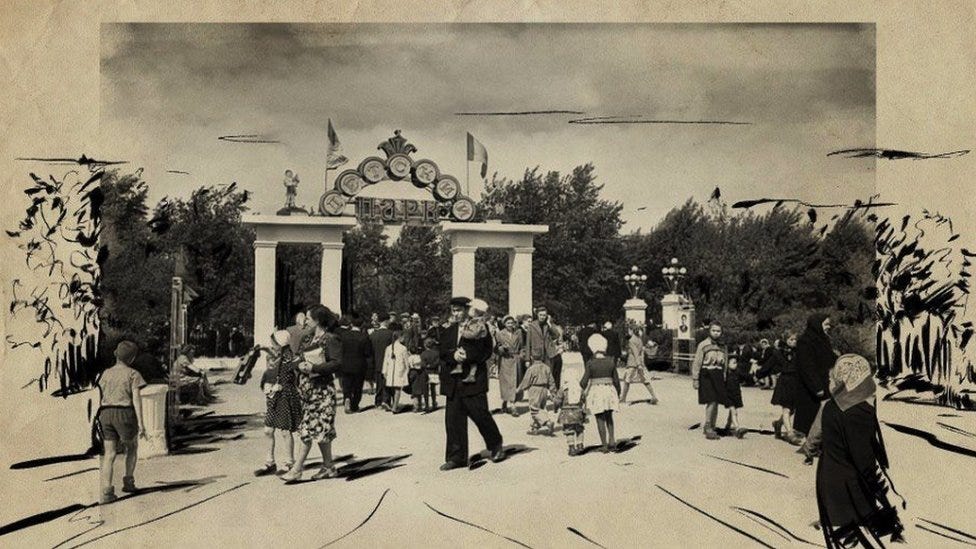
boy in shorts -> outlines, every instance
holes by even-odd
[[[113,483],[113,469],[120,441],[125,448],[125,469],[122,491],[128,493],[135,493],[134,472],[137,461],[138,438],[147,438],[143,420],[140,390],[147,385],[142,376],[130,366],[138,354],[138,346],[130,341],[121,341],[114,351],[116,363],[102,372],[97,382],[101,395],[101,405],[96,419],[105,445],[100,466],[100,503],[105,504],[116,500]]]

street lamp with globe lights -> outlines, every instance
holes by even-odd
[[[631,271],[623,277],[625,282],[630,290],[632,299],[637,299],[639,293],[643,288],[648,278],[646,274],[641,274],[639,269],[636,265],[631,267]]]
[[[671,293],[677,293],[681,282],[687,275],[687,269],[680,265],[678,258],[672,258],[669,265],[662,268],[662,275],[663,275]]]

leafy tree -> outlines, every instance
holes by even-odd
[[[391,300],[385,285],[388,278],[391,252],[388,242],[388,237],[383,231],[383,224],[371,223],[357,226],[345,233],[343,257],[351,273],[346,282],[352,285],[353,309],[365,315],[375,312],[383,314],[391,307]]]
[[[103,225],[100,241],[106,253],[102,269],[102,288],[105,305],[100,309],[101,327],[106,337],[106,345],[110,348],[121,338],[130,339],[156,350],[167,340],[166,326],[169,313],[170,289],[175,257],[161,249],[147,222],[147,184],[138,173],[124,174],[114,171],[106,173],[100,184],[105,199],[101,210]]]
[[[617,318],[626,291],[621,280],[626,268],[621,264],[623,248],[619,233],[623,223],[620,218],[621,204],[600,199],[599,194],[604,186],[597,184],[593,164],[576,167],[567,177],[551,171],[542,176],[538,168],[527,170],[520,181],[494,180],[482,198],[482,208],[497,212],[504,221],[514,223],[543,223],[549,225],[549,233],[536,237],[533,264],[533,303],[547,305],[559,322],[577,324],[596,318]],[[493,273],[507,273],[507,265],[488,264]]]
[[[425,318],[435,313],[440,313],[450,297],[450,286],[451,260],[449,255],[444,253],[441,234],[438,229],[432,227],[404,225],[399,237],[390,250],[390,260],[387,264],[388,277],[386,286],[392,308],[398,311],[416,312]]]
[[[253,252],[254,232],[241,222],[248,198],[247,192],[237,190],[236,184],[225,186],[210,186],[196,189],[188,199],[175,198],[162,200],[156,207],[150,225],[158,239],[160,250],[173,256],[183,255],[191,284],[200,296],[192,302],[189,311],[194,323],[202,322],[230,326],[238,325],[251,326],[253,319]]]
[[[287,265],[293,279],[294,294],[290,296],[292,305],[304,308],[320,302],[321,268],[321,247],[316,244],[284,244],[277,247],[276,254],[278,260]],[[290,317],[293,311],[288,311]]]

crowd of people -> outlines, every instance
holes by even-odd
[[[239,357],[254,345],[253,334],[243,326],[239,325],[234,326],[227,324],[197,324],[188,332],[187,343],[193,346],[201,356],[218,358]]]
[[[827,314],[812,314],[802,333],[788,332],[772,346],[764,339],[756,351],[747,354],[723,344],[723,326],[715,320],[709,324],[706,338],[698,344],[692,367],[693,386],[704,409],[703,433],[708,440],[720,439],[717,427],[719,406],[724,406],[729,413],[725,429],[741,439],[745,431],[738,424],[737,411],[743,406],[740,385],[750,377],[759,387],[773,389],[771,402],[779,416],[773,423],[776,438],[798,446],[806,464],[811,465],[818,459],[816,483],[820,522],[828,547],[882,546],[880,537],[891,536],[892,541],[903,541],[903,527],[888,497],[889,488],[894,490],[887,475],[888,461],[877,416],[875,373],[867,360],[859,355],[838,353],[834,348],[829,335],[833,323]]]
[[[487,405],[488,378],[497,378],[502,413],[518,416],[527,408],[530,415],[528,435],[554,435],[558,424],[566,437],[570,456],[582,453],[582,430],[586,413],[595,416],[604,452],[616,449],[612,415],[626,399],[629,383],[642,383],[651,394],[650,404],[657,404],[644,356],[654,352],[652,343],[647,343],[639,326],[633,326],[622,336],[609,321],[598,330],[595,323],[569,335],[542,306],[531,315],[494,317],[483,300],[458,297],[449,302],[451,314],[443,323],[438,316],[423,320],[417,313],[372,314],[368,320],[354,311],[339,317],[321,304],[297,313],[293,324],[274,333],[269,350],[269,365],[260,383],[267,397],[266,431],[270,447],[266,462],[255,472],[259,475],[278,473],[286,482],[297,482],[303,472],[304,457],[313,442],[318,443],[324,462],[315,479],[333,476],[330,442],[334,436],[336,410],[340,408],[348,415],[375,409],[393,414],[434,412],[440,408],[438,398],[445,398],[447,441],[444,470],[467,465],[467,418],[473,421],[481,433],[494,460],[504,459],[500,435]],[[562,355],[572,348],[584,356],[582,379],[562,380]],[[278,469],[274,454],[281,438],[284,442],[283,466]],[[363,406],[364,395],[372,395],[373,406]],[[296,441],[302,445],[296,459],[294,447]],[[242,362],[253,361],[256,348]]]
[[[559,326],[543,306],[532,316],[493,318],[485,301],[458,297],[449,301],[450,315],[443,323],[436,317],[424,322],[418,314],[373,314],[368,321],[353,311],[341,317],[320,304],[298,314],[293,325],[274,331],[260,385],[266,397],[265,429],[269,451],[256,476],[276,474],[287,484],[301,482],[309,453],[317,445],[323,462],[311,479],[334,478],[338,473],[331,453],[339,407],[348,415],[372,409],[394,414],[430,412],[439,409],[438,398],[445,398],[445,471],[468,466],[467,421],[472,420],[483,438],[492,462],[506,459],[501,434],[488,407],[488,378],[497,377],[503,412],[518,416],[520,403],[528,404],[530,435],[552,435],[561,428],[571,457],[582,454],[584,425],[594,417],[603,453],[617,449],[614,414],[627,399],[629,384],[640,383],[650,392],[649,404],[658,404],[646,363],[657,351],[640,325],[630,324],[623,335],[609,322],[567,330]],[[863,356],[837,353],[830,340],[831,318],[814,313],[802,333],[788,331],[777,341],[760,340],[757,346],[726,346],[721,322],[710,322],[706,336],[697,346],[691,373],[693,386],[704,409],[703,435],[710,441],[727,434],[742,438],[747,431],[739,425],[738,411],[743,405],[741,386],[745,383],[771,390],[775,437],[798,447],[808,465],[819,459],[816,478],[820,520],[829,547],[839,547],[891,535],[893,540],[901,540],[903,528],[888,498],[887,458],[877,419],[874,372]],[[112,468],[119,444],[127,448],[123,490],[135,490],[133,478],[138,435],[144,435],[139,392],[147,381],[138,368],[139,347],[123,341],[115,351],[116,363],[99,380],[103,403],[97,417],[106,444],[102,462],[103,501],[113,501]],[[583,370],[570,375],[562,369],[563,354],[572,348],[583,356]],[[193,377],[192,347],[180,354],[180,375]],[[728,411],[724,432],[717,427],[720,406]],[[374,406],[362,407],[363,395],[372,395]],[[241,363],[249,361],[262,349],[255,347]]]

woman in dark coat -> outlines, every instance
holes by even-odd
[[[824,407],[822,412],[823,448],[816,475],[816,489],[820,521],[828,549],[860,545],[866,547],[885,546],[879,538],[891,535],[891,542],[902,541],[903,527],[894,508],[888,500],[889,480],[887,475],[888,461],[877,417],[874,383],[871,368],[866,359],[858,355],[844,355],[838,359],[837,365],[831,375],[831,398]]]
[[[780,412],[779,418],[773,422],[776,438],[785,440],[791,444],[798,445],[802,442],[802,437],[796,434],[793,425],[793,420],[796,407],[796,395],[800,387],[800,383],[795,364],[795,350],[799,336],[794,332],[788,332],[784,338],[786,344],[781,348],[773,348],[766,361],[766,365],[769,369],[770,373],[778,376],[771,402]]]
[[[822,402],[829,398],[828,385],[829,372],[836,358],[826,331],[830,325],[830,318],[821,312],[810,316],[805,330],[798,339],[795,354],[795,364],[800,382],[794,398],[796,407],[794,425],[796,431],[805,435],[809,434]]]

